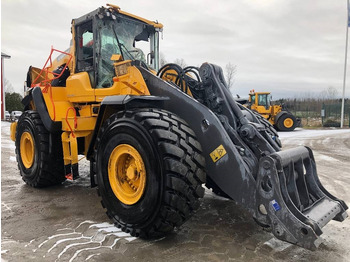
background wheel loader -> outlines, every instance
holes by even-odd
[[[243,104],[250,109],[255,112],[261,115],[265,118],[279,131],[293,131],[297,127],[301,126],[301,119],[297,118],[282,105],[280,104],[273,104],[271,100],[271,96],[270,92],[256,92],[255,90],[251,90],[249,94],[249,99],[243,99],[241,98],[235,99],[238,103]]]
[[[267,120],[235,102],[226,85],[221,68],[205,62],[200,68],[188,67],[183,69],[171,63],[158,70],[159,58],[159,35],[162,25],[125,12],[115,5],[108,5],[72,21],[72,40],[70,48],[65,52],[53,49],[43,69],[29,67],[27,79],[28,91],[23,101],[25,111],[18,121],[11,125],[11,138],[15,141],[18,166],[23,180],[34,188],[58,184],[67,179],[79,179],[78,154],[84,154],[91,164],[90,173],[92,187],[96,186],[108,215],[118,227],[132,235],[146,238],[162,236],[187,221],[199,205],[198,199],[204,195],[203,184],[231,198],[246,208],[260,225],[270,229],[277,238],[310,249],[317,247],[321,229],[331,220],[343,221],[347,216],[345,203],[330,194],[320,183],[311,149],[303,147],[282,151],[277,132]],[[59,55],[54,61],[51,57],[58,51]]]

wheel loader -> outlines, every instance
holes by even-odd
[[[347,216],[347,205],[327,191],[322,185],[318,177],[315,160],[311,148],[301,147],[282,151],[277,132],[267,120],[235,102],[227,87],[221,67],[208,63],[202,64],[199,68],[191,67],[182,68],[174,64],[169,64],[159,69],[159,38],[163,25],[123,11],[117,6],[109,4],[72,21],[72,41],[69,49],[63,52],[53,49],[43,68],[30,67],[27,76],[28,89],[23,100],[25,110],[19,120],[11,125],[11,137],[15,142],[18,167],[23,180],[30,186],[41,187],[59,184],[68,179],[79,179],[78,156],[83,154],[90,162],[91,187],[96,187],[109,217],[115,225],[133,236],[148,238],[160,237],[180,226],[194,214],[204,193],[204,185],[232,199],[247,209],[260,226],[270,229],[276,238],[313,250],[318,246],[323,227],[331,220],[343,221]]]
[[[279,131],[293,131],[297,127],[301,126],[301,119],[297,118],[282,105],[280,104],[271,104],[271,96],[270,92],[256,92],[255,90],[251,90],[249,94],[248,102],[246,99],[244,102],[245,106],[246,106],[253,111],[259,113],[265,118]]]

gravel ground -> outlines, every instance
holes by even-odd
[[[95,189],[89,187],[89,166],[87,161],[81,159],[79,169],[82,177],[77,181],[72,182],[66,181],[63,185],[42,189],[34,189],[24,184],[18,172],[14,151],[14,144],[9,138],[9,123],[1,122],[1,251],[2,261],[166,261],[320,261],[350,261],[350,220],[346,219],[343,223],[332,221],[323,229],[323,242],[317,250],[313,252],[278,240],[258,226],[244,209],[231,201],[215,196],[208,189],[197,213],[185,224],[167,237],[153,241],[146,241],[132,237],[116,228],[110,223],[101,205]],[[320,179],[328,190],[349,204],[350,200],[350,130],[308,130],[298,129],[293,132],[281,133],[281,138],[285,148],[290,148],[299,145],[307,145],[313,149]]]

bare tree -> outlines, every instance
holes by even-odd
[[[8,79],[4,78],[4,88],[6,93],[12,93],[14,92],[14,88],[10,81]]]
[[[235,74],[236,74],[236,67],[237,69],[236,65],[233,65],[230,61],[225,67],[225,76],[227,84],[229,89],[233,86]]]
[[[320,97],[321,95],[321,99],[326,100],[331,100],[331,101],[336,99],[338,95],[338,90],[335,88],[331,86],[321,92]]]
[[[174,63],[178,65],[182,68],[185,68],[187,65],[184,59],[182,57],[181,59],[177,58],[178,59],[175,59]]]

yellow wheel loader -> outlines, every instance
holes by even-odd
[[[253,111],[258,113],[268,120],[278,131],[293,131],[297,127],[299,127],[301,123],[300,119],[295,117],[292,113],[287,110],[281,105],[271,104],[271,97],[270,92],[255,92],[254,90],[250,90],[248,102],[246,106]]]
[[[322,186],[317,174],[315,161],[311,149],[302,147],[281,151],[281,144],[276,131],[266,119],[257,117],[252,111],[235,102],[226,85],[221,68],[205,62],[200,68],[192,67],[182,68],[170,63],[159,70],[159,35],[163,28],[162,24],[150,21],[123,11],[118,6],[108,5],[72,21],[72,39],[70,48],[64,52],[53,49],[43,69],[30,67],[27,76],[28,91],[22,102],[25,106],[25,112],[11,127],[11,136],[15,143],[19,171],[24,181],[34,187],[43,187],[61,183],[66,179],[79,179],[78,155],[85,155],[90,162],[91,187],[97,186],[103,205],[112,221],[125,232],[144,238],[163,236],[187,221],[199,206],[199,200],[204,194],[204,184],[215,192],[223,194],[245,207],[260,225],[269,229],[277,238],[310,249],[316,248],[323,227],[331,220],[343,221],[347,216],[345,203],[333,196]],[[51,58],[54,54],[59,54],[55,60]]]

